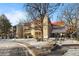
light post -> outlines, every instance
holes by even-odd
[[[60,46],[62,43],[62,35],[64,34],[60,33]]]

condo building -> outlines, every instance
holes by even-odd
[[[16,38],[36,38],[41,39],[43,36],[43,40],[44,38],[45,40],[51,37],[55,37],[59,36],[60,38],[61,35],[65,35],[65,37],[68,30],[68,26],[66,26],[64,21],[61,21],[51,22],[47,15],[46,14],[43,20],[43,23],[42,20],[39,18],[38,18],[35,20],[29,21],[31,22],[23,23],[22,25],[20,24],[16,26]],[[42,33],[43,33],[43,34],[42,35]]]
[[[30,22],[25,23],[22,25],[20,25],[16,26],[16,37],[19,38],[41,38],[42,36],[42,29],[43,31],[43,38],[47,39],[48,38],[52,35],[51,34],[52,28],[51,23],[47,15],[46,15],[43,20],[43,23],[41,19],[37,18],[37,20],[33,20]],[[42,26],[43,26],[43,27],[42,28]]]

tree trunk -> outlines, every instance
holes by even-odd
[[[41,20],[42,26],[41,30],[42,34],[41,40],[43,41],[43,19],[41,17],[42,22]]]

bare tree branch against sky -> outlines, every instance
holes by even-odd
[[[12,25],[16,25],[19,21],[19,19],[23,19],[27,18],[23,15],[25,14],[24,8],[24,4],[22,3],[0,3],[0,15],[3,14],[5,14],[10,21]],[[51,17],[51,21],[57,21],[58,20],[57,17],[59,15],[63,12],[61,11],[65,9],[68,7],[74,6],[78,4],[74,4],[72,3],[70,4],[66,3],[65,5],[65,2],[63,7],[62,5],[58,8],[57,12],[56,10],[54,14],[49,17]],[[27,15],[27,17],[28,17],[28,16]]]

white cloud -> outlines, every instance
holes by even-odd
[[[25,15],[25,13],[21,11],[14,11],[10,13],[5,13],[6,17],[8,18],[12,25],[14,25],[18,24],[19,21],[26,18]]]

